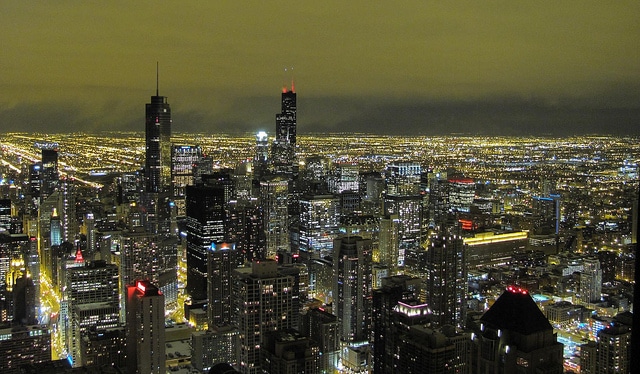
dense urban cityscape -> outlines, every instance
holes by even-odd
[[[293,83],[283,88],[275,125],[244,136],[172,133],[171,105],[158,91],[146,105],[145,123],[133,132],[71,133],[5,133],[0,135],[0,368],[3,373],[235,373],[629,373],[638,212],[638,166],[640,143],[637,137],[584,136],[571,138],[466,136],[408,137],[361,134],[297,134],[297,98]]]

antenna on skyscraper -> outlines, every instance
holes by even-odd
[[[287,69],[285,66],[284,70],[283,81],[283,85],[282,92],[285,93],[287,92],[287,86],[286,81]]]
[[[293,71],[293,67],[291,67],[291,92],[295,93],[294,78]]]
[[[157,60],[156,67],[156,96],[159,96],[159,63]]]

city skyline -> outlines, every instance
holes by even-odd
[[[278,107],[277,90],[295,80],[299,96],[298,134],[345,131],[401,135],[439,135],[457,133],[476,135],[547,135],[560,136],[589,134],[636,135],[640,109],[640,71],[637,67],[640,26],[636,22],[640,5],[635,2],[598,3],[472,4],[438,4],[419,2],[380,5],[324,3],[319,6],[296,4],[280,7],[270,4],[235,5],[194,2],[192,6],[137,3],[82,4],[66,3],[32,5],[15,2],[6,5],[0,19],[0,29],[6,38],[0,65],[5,73],[0,78],[0,122],[5,131],[37,131],[51,133],[73,131],[96,132],[106,130],[139,131],[145,116],[138,106],[154,92],[156,61],[160,66],[159,95],[167,96],[173,108],[174,132],[234,133],[273,129],[273,108]]]

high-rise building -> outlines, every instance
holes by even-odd
[[[406,373],[417,373],[421,372],[439,374],[452,373],[471,373],[471,358],[469,334],[456,331],[454,326],[445,326],[438,328],[423,324],[414,324],[398,330],[398,334],[395,338],[396,342],[395,367],[393,372]],[[415,311],[399,303],[397,308],[398,320],[404,319],[408,320],[415,319]]]
[[[320,353],[321,357],[319,369],[321,373],[330,373],[338,369],[338,365],[340,346],[340,342],[338,334],[339,326],[338,320],[336,316],[326,311],[322,308],[311,308],[302,317],[301,332],[312,340],[318,343]]]
[[[146,104],[145,117],[145,191],[149,193],[159,193],[164,191],[170,185],[171,171],[171,109],[166,97],[159,95],[158,87],[156,87],[156,95],[151,97],[151,102]]]
[[[235,363],[236,357],[235,347],[239,332],[236,328],[230,325],[210,327],[208,331],[197,331],[191,334],[191,364],[197,369],[201,371],[209,370],[215,363]]]
[[[238,267],[239,259],[239,255],[235,243],[212,243],[207,253],[207,277],[208,321],[209,326],[218,325],[216,326],[229,325],[232,321],[232,307],[231,303],[232,281],[232,271]]]
[[[104,261],[87,262],[84,266],[70,268],[67,273],[66,284],[63,294],[63,299],[66,303],[66,307],[61,312],[60,319],[66,329],[66,345],[68,353],[74,366],[79,366],[81,362],[81,344],[82,334],[92,328],[113,328],[119,323],[119,294],[118,267],[114,264],[108,264]]]
[[[422,195],[395,195],[387,194],[384,198],[384,216],[397,216],[398,234],[398,255],[397,253],[398,266],[404,266],[405,250],[418,247],[422,241],[424,212],[423,211],[423,199]]]
[[[584,303],[599,302],[602,296],[602,270],[598,258],[586,258],[583,262],[583,270],[580,274],[580,300]]]
[[[356,163],[340,163],[335,165],[334,172],[329,181],[329,191],[336,194],[340,194],[344,191],[348,191],[359,192],[359,165]]]
[[[340,340],[350,343],[367,341],[370,329],[371,309],[371,298],[372,284],[371,280],[372,252],[371,240],[356,236],[345,236],[334,240],[334,283],[333,298],[334,312],[337,316],[340,324]]]
[[[51,333],[48,326],[44,325],[29,325],[3,329],[0,329],[0,369],[1,372],[7,374],[21,373],[21,366],[24,365],[51,361]]]
[[[121,298],[122,302],[121,306],[124,307],[126,296],[125,292],[127,284],[131,284],[135,279],[150,279],[152,280],[158,276],[158,266],[159,240],[157,235],[147,232],[142,227],[138,227],[131,230],[127,230],[120,232],[118,240],[120,245],[119,250],[119,259],[120,289],[123,294]]]
[[[632,354],[630,342],[632,333],[629,327],[618,323],[614,323],[599,331],[595,342],[591,342],[581,345],[580,349],[581,353],[581,362],[580,373],[589,374],[631,373],[630,362]]]
[[[295,88],[292,81],[291,89],[287,89],[287,86],[283,87],[281,102],[281,112],[276,115],[276,133],[272,148],[272,163],[274,171],[278,174],[285,174],[291,176],[297,175],[298,169],[297,161],[295,160],[297,147],[296,140],[296,132],[297,124],[296,113],[297,113]]]
[[[475,353],[473,357],[474,370],[479,373],[562,373],[563,367],[563,344],[559,343],[551,325],[527,291],[518,287],[510,286],[481,317],[479,329],[471,335]]]
[[[267,174],[268,170],[269,154],[269,149],[268,136],[265,131],[261,131],[256,134],[256,145],[255,154],[253,160],[253,174],[255,180],[260,180],[263,176]]]
[[[432,321],[440,326],[447,325],[459,326],[463,325],[466,302],[467,285],[466,248],[462,238],[455,235],[442,233],[432,236],[429,240],[425,249],[426,261],[424,269],[426,273],[424,279],[424,290],[425,300],[432,310]]]
[[[40,193],[41,201],[53,193],[57,187],[59,181],[58,160],[58,143],[49,144],[47,143],[41,147],[42,164],[41,177],[41,186]]]
[[[212,180],[211,183],[193,185],[186,188],[187,261],[187,293],[195,300],[203,300],[207,298],[207,253],[213,243],[223,243],[225,239],[225,230],[224,226],[225,216],[225,208],[228,198],[225,186]]]
[[[337,234],[339,221],[338,208],[338,199],[333,195],[304,195],[299,199],[300,209],[300,213],[298,225],[299,237],[299,250],[306,253],[309,258],[321,258],[327,255],[330,255],[333,248],[333,240]]]
[[[384,373],[393,372],[393,368],[394,338],[389,334],[393,334],[394,313],[394,309],[400,301],[409,302],[418,298],[420,293],[421,280],[407,275],[398,275],[389,277],[382,278],[382,287],[372,291],[372,321],[373,369],[373,373]]]
[[[126,318],[127,340],[127,364],[128,372],[143,374],[144,373],[162,374],[166,372],[165,363],[165,321],[164,296],[160,290],[149,281],[140,280],[126,286]]]
[[[319,348],[316,342],[306,337],[301,335],[295,330],[279,330],[265,333],[261,344],[262,358],[261,367],[265,373],[278,374],[298,373],[311,374],[315,374],[319,373],[320,357]]]
[[[278,268],[278,264],[273,260],[254,260],[250,267],[245,267],[234,270],[234,291],[232,295],[234,308],[235,324],[238,328],[240,333],[236,349],[237,355],[236,363],[241,373],[257,374],[262,372],[261,367],[261,348],[263,334],[270,331],[293,329],[294,313],[299,312],[294,310],[293,301],[295,296],[295,276],[283,274]]]
[[[178,217],[182,217],[186,215],[186,186],[195,184],[195,169],[202,156],[202,150],[200,146],[192,145],[175,145],[172,147],[171,162],[171,196],[176,208],[176,213]]]
[[[263,210],[264,227],[266,238],[266,254],[268,258],[274,258],[279,251],[286,252],[290,252],[289,229],[289,213],[288,209],[289,203],[289,183],[288,179],[278,176],[272,176],[266,178],[260,182],[260,199]]]

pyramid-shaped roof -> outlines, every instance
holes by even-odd
[[[502,329],[506,331],[513,331],[525,335],[527,335],[546,330],[554,329],[545,316],[527,291],[518,287],[510,286],[483,315],[479,320],[495,328]]]

